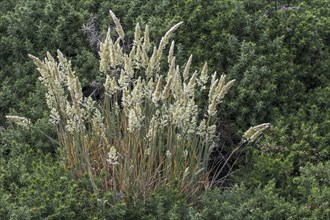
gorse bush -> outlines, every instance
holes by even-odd
[[[61,162],[59,157],[52,155],[46,155],[42,152],[34,147],[13,142],[1,146],[0,151],[0,219],[100,219],[104,218],[109,219],[126,219],[122,216],[127,212],[126,204],[122,201],[115,200],[115,196],[108,192],[96,195],[89,183],[88,178],[84,177],[78,180],[74,179],[69,171],[64,172],[60,165]]]
[[[172,33],[180,26],[181,22],[173,26],[160,41],[158,47],[150,43],[148,25],[142,34],[139,24],[136,25],[133,44],[126,49],[125,34],[118,18],[110,11],[111,16],[115,24],[115,33],[109,28],[106,38],[100,45],[100,71],[105,78],[104,87],[104,102],[100,105],[90,97],[84,97],[79,80],[71,68],[71,64],[59,50],[57,60],[49,53],[43,62],[30,54],[41,75],[40,80],[47,88],[46,100],[51,113],[50,122],[56,126],[60,143],[64,147],[63,152],[65,156],[64,168],[72,171],[75,176],[79,177],[87,173],[95,192],[110,189],[112,192],[135,198],[145,198],[153,189],[173,185],[186,195],[195,195],[215,184],[217,175],[210,176],[211,171],[216,173],[222,171],[223,163],[208,169],[209,158],[217,142],[216,127],[217,120],[216,115],[218,105],[232,86],[235,80],[226,82],[226,76],[222,75],[218,78],[216,72],[210,77],[206,63],[200,72],[190,72],[191,56],[182,71],[175,61],[173,41],[170,47],[166,62],[163,54]],[[241,145],[255,140],[270,124],[263,124],[247,130]],[[197,92],[205,91],[209,86],[207,105],[199,107]],[[168,69],[165,75],[162,67],[167,65]],[[204,113],[199,117],[200,112]]]
[[[329,100],[330,86],[329,68],[330,10],[328,0],[278,1],[257,0],[175,1],[110,0],[74,1],[0,0],[0,219],[220,219],[330,219],[329,188],[330,166],[329,162],[330,124]],[[196,132],[183,137],[183,145],[177,137],[188,127],[179,128],[174,122],[170,106],[177,106],[173,84],[177,76],[172,76],[168,99],[162,98],[168,79],[172,60],[166,56],[171,42],[170,38],[151,72],[153,85],[148,87],[147,73],[154,46],[158,50],[162,35],[180,20],[185,22],[175,31],[174,64],[176,72],[178,63],[182,92],[196,70],[196,82],[192,98],[197,106]],[[191,174],[182,179],[187,163],[179,154],[182,146],[190,154],[196,147],[207,147],[197,132],[201,120],[208,120],[209,95],[214,69],[236,80],[232,89],[227,93],[223,103],[217,106],[217,114],[210,119],[210,125],[217,125],[216,134],[208,144],[216,146],[211,154],[204,157],[202,150],[196,150],[200,158],[189,162],[204,170],[193,180]],[[54,56],[41,62],[47,69],[48,82],[59,83],[63,96],[56,96],[56,104],[63,97],[64,105],[56,105],[51,114],[43,97],[49,88],[37,81],[38,73],[28,56],[43,57],[47,51]],[[69,90],[69,74],[62,59],[55,57],[56,49],[60,50],[75,69],[72,78],[78,77],[85,97],[90,96],[91,109],[87,109],[87,98],[77,99],[78,106],[85,116],[81,119],[82,125],[76,123],[80,118]],[[239,146],[242,129],[264,121],[271,122],[274,127],[266,138],[252,147]],[[141,109],[142,122],[129,131],[130,109],[138,109],[137,104]],[[116,26],[107,12],[111,7],[126,30],[122,38],[115,30]],[[169,124],[155,127],[155,139],[152,143],[146,138],[153,116],[158,124],[165,121]],[[100,73],[99,54],[100,46],[105,43],[109,23],[111,23],[108,45],[101,48],[106,58]],[[142,92],[149,91],[149,95],[143,94],[139,104],[132,98],[140,76]],[[251,128],[244,136],[252,140],[269,125]],[[207,61],[208,79],[203,88],[200,81],[203,61]],[[134,76],[126,78],[125,53],[131,62]],[[160,76],[160,97],[156,107],[152,99]],[[150,28],[150,43],[143,46],[146,23]],[[184,65],[193,53],[188,76],[183,78]],[[139,41],[133,42],[136,22],[141,24]],[[196,199],[198,192],[212,185],[220,186],[203,194]],[[98,113],[101,117],[99,129],[92,121]],[[3,120],[9,114],[8,120],[22,127],[13,126]],[[115,89],[105,86],[108,79]],[[121,71],[126,87],[121,86]],[[126,106],[122,104],[124,100],[132,101]],[[193,198],[184,198],[189,193],[193,194]],[[225,189],[228,183],[237,183]],[[182,119],[185,112],[178,114]],[[183,126],[188,123],[181,119]],[[54,76],[61,74],[60,80]],[[131,198],[139,196],[142,200]],[[188,169],[189,174],[196,172]]]
[[[294,179],[296,196],[289,199],[280,196],[276,187],[276,183],[272,181],[263,187],[248,188],[243,184],[234,186],[227,190],[216,188],[205,193],[195,206],[189,205],[189,201],[178,194],[178,190],[170,187],[161,188],[150,193],[146,200],[130,201],[118,200],[118,195],[111,192],[102,192],[95,195],[86,175],[78,180],[74,179],[69,171],[64,172],[60,165],[60,157],[46,155],[33,147],[14,143],[2,145],[0,149],[0,219],[7,219],[144,219],[329,219],[330,207],[328,202],[329,192],[330,162],[315,165],[310,164],[300,169],[302,175]]]

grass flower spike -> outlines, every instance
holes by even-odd
[[[7,115],[6,118],[7,120],[24,128],[29,128],[30,124],[31,126],[31,121],[28,119],[24,117],[9,115]]]

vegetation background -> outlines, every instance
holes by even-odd
[[[159,1],[125,0],[99,1],[37,0],[1,0],[0,5],[0,199],[0,219],[74,218],[91,219],[105,218],[114,219],[282,219],[330,219],[330,213],[330,151],[330,114],[329,109],[330,95],[330,3],[326,0],[279,0],[275,1],[263,0],[242,1],[238,0],[193,1],[189,0],[178,1],[166,0]],[[110,9],[116,13],[125,29],[128,39],[133,39],[134,26],[138,21],[143,28],[148,23],[152,39],[158,40],[175,23],[183,20],[184,24],[175,34],[178,63],[183,64],[192,53],[195,67],[200,67],[207,60],[210,72],[226,73],[230,78],[236,79],[236,85],[220,108],[221,131],[224,148],[230,153],[246,129],[253,125],[269,122],[274,126],[256,145],[246,148],[235,167],[235,172],[226,188],[210,190],[197,204],[193,204],[178,195],[177,189],[165,189],[154,192],[146,201],[137,201],[133,204],[128,201],[118,199],[118,195],[107,192],[96,197],[87,179],[76,180],[68,173],[62,170],[55,130],[48,122],[48,112],[44,96],[46,90],[37,79],[38,75],[28,53],[41,58],[49,51],[54,54],[58,48],[70,59],[86,90],[98,80],[98,41],[103,40],[111,20],[108,13]],[[10,124],[4,119],[7,114],[15,114],[32,119],[33,128],[24,130]]]

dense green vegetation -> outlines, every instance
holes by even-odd
[[[70,1],[2,0],[0,4],[0,205],[0,219],[61,218],[162,219],[328,219],[330,215],[330,166],[329,162],[330,128],[329,96],[330,92],[330,6],[328,0],[312,0],[308,1],[284,0],[273,1],[263,0],[242,1],[236,0],[200,1],[180,1],[166,0],[158,1],[124,0],[102,1]],[[180,21],[185,22],[175,33],[177,62],[182,67],[192,53],[194,68],[199,69],[208,61],[209,72],[226,73],[230,79],[236,79],[236,83],[220,107],[219,113],[222,154],[227,157],[240,140],[244,130],[261,123],[270,122],[273,127],[258,143],[245,149],[234,167],[235,171],[226,187],[209,191],[198,202],[185,200],[175,189],[161,189],[154,192],[144,201],[128,201],[110,191],[95,195],[87,177],[76,179],[69,171],[63,171],[60,150],[54,128],[48,122],[48,112],[44,95],[46,90],[37,79],[39,75],[27,54],[43,58],[48,50],[53,55],[58,48],[71,61],[84,89],[103,81],[99,71],[98,41],[104,40],[109,24],[114,27],[108,12],[110,9],[115,12],[126,31],[125,41],[128,48],[132,42],[135,24],[139,21],[142,28],[149,24],[151,39],[158,41],[171,26]],[[32,128],[25,130],[7,123],[4,116],[9,114],[14,114],[30,118],[33,123]]]

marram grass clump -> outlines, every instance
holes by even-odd
[[[216,143],[216,118],[217,107],[236,80],[226,81],[226,76],[222,75],[218,78],[216,72],[210,77],[206,63],[200,72],[190,72],[191,56],[183,69],[178,66],[174,54],[174,42],[172,42],[167,58],[168,68],[166,72],[161,70],[165,49],[171,35],[183,22],[174,25],[164,36],[157,47],[149,41],[149,29],[147,25],[143,32],[137,23],[133,43],[129,51],[123,49],[125,34],[117,17],[110,11],[112,17],[115,24],[115,35],[110,27],[106,37],[100,45],[100,71],[105,79],[104,86],[105,91],[104,102],[100,105],[90,98],[84,98],[79,80],[72,69],[69,61],[58,51],[57,60],[49,52],[43,62],[30,54],[41,75],[40,80],[48,89],[46,96],[48,106],[50,110],[50,122],[56,126],[59,139],[64,149],[64,167],[71,170],[75,176],[79,177],[87,173],[95,191],[108,190],[133,198],[145,198],[153,190],[160,187],[175,186],[185,195],[193,196],[213,186],[213,180],[209,176],[208,165],[209,157]],[[198,118],[199,112],[203,111],[197,104],[196,92],[210,87],[208,94],[208,105],[204,111],[203,118]],[[248,133],[245,138],[249,139],[255,133],[256,129]],[[255,139],[260,132],[251,138]],[[118,36],[114,40],[113,35]]]

